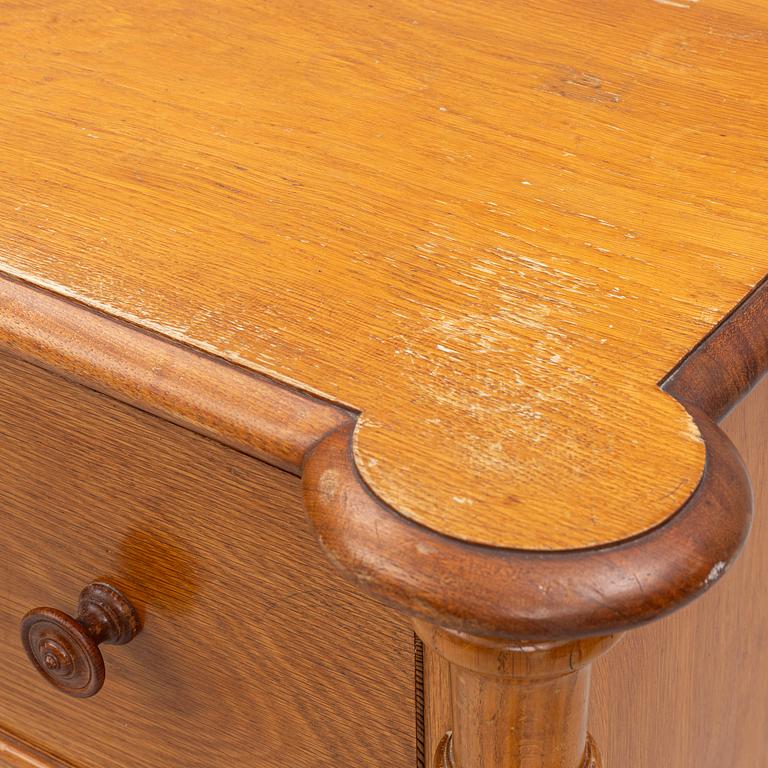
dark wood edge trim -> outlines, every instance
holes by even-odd
[[[380,598],[414,615],[466,630],[544,640],[620,631],[660,616],[693,598],[720,577],[742,544],[749,524],[751,503],[748,478],[732,445],[714,423],[759,378],[768,364],[768,285],[757,290],[691,354],[662,385],[694,414],[707,443],[707,464],[700,486],[683,508],[661,526],[632,540],[591,550],[542,553],[497,549],[460,542],[415,524],[384,505],[370,492],[354,467],[350,441],[356,418],[354,412],[312,396],[14,278],[0,275],[0,349],[94,389],[205,435],[294,474],[301,474],[305,462],[306,505],[327,553],[350,578]]]
[[[716,421],[720,421],[726,414],[759,380],[768,368],[768,280],[757,288],[700,344],[696,347],[662,383],[662,388],[684,404],[693,403]]]
[[[321,544],[330,560],[359,587],[402,611],[443,626],[483,634],[542,641],[621,632],[667,614],[704,592],[721,576],[745,542],[751,518],[751,490],[746,471],[733,444],[705,413],[690,407],[707,445],[707,463],[700,486],[684,507],[664,524],[634,539],[601,548],[544,553],[472,545],[429,530],[394,512],[373,496],[356,471],[351,450],[352,426],[346,426],[316,445],[303,468],[305,504]]]
[[[0,347],[18,357],[165,419],[221,441],[241,451],[297,475],[306,452],[325,435],[354,420],[352,413],[209,355],[198,352],[57,295],[7,277],[0,277]]]
[[[385,506],[367,487],[355,468],[351,450],[352,428],[348,426],[316,446],[306,463],[304,478],[306,505],[323,547],[336,566],[363,589],[406,612],[447,627],[538,641],[620,632],[666,615],[704,592],[723,575],[740,550],[748,534],[752,510],[751,484],[737,451],[716,423],[768,370],[768,280],[741,303],[661,384],[664,390],[685,405],[699,426],[707,448],[706,468],[698,488],[682,508],[661,525],[632,539],[593,549],[552,552],[537,552],[492,548],[460,542],[415,524]]]
[[[11,768],[72,768],[71,764],[64,762],[29,745],[7,732],[0,730],[0,766]]]

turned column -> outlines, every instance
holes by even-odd
[[[416,631],[425,646],[425,654],[435,656],[427,666],[425,677],[425,706],[433,710],[426,719],[427,728],[433,731],[445,722],[445,733],[427,733],[426,768],[600,768],[599,754],[587,734],[588,703],[591,665],[595,658],[610,648],[617,639],[613,636],[547,643],[521,643],[503,639],[483,637],[440,628],[421,620],[414,620]]]
[[[537,552],[467,542],[414,523],[380,502],[362,482],[354,464],[351,426],[332,433],[314,448],[302,468],[306,508],[319,540],[335,566],[362,588],[411,617],[424,646],[425,768],[600,768],[600,758],[587,733],[590,666],[623,633],[673,611],[709,589],[735,558],[748,532],[751,515],[751,491],[744,467],[732,444],[707,415],[690,406],[707,447],[707,471],[687,504],[661,526],[628,540],[591,549]],[[631,727],[617,721],[616,728]]]

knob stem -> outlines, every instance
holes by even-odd
[[[103,582],[93,582],[84,588],[79,597],[77,619],[84,627],[96,644],[100,643],[120,645],[129,642],[137,635],[141,627],[137,612],[128,599],[117,589]]]

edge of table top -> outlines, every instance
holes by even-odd
[[[412,521],[468,542],[533,550],[571,550],[622,541],[659,526],[692,495],[704,471],[706,449],[688,412],[656,384],[766,274],[763,116],[768,85],[768,12],[752,2],[713,0],[685,10],[648,2],[627,5],[630,34],[616,34],[616,18],[599,3],[532,3],[512,10],[462,2],[292,4],[269,13],[249,2],[230,2],[217,14],[189,2],[167,9],[129,3],[117,19],[106,4],[22,2],[0,31],[5,50],[0,140],[9,161],[3,166],[0,271],[358,412],[354,446],[356,467],[377,496]]]
[[[678,608],[714,584],[741,549],[751,520],[751,490],[747,474],[734,447],[716,424],[768,369],[768,283],[760,284],[660,385],[689,410],[704,437],[707,453],[705,472],[697,489],[681,509],[658,527],[632,539],[589,549],[540,552],[493,547],[460,541],[412,522],[381,502],[364,482],[354,464],[352,444],[357,414],[47,291],[0,274],[0,345],[16,356],[303,477],[306,507],[325,552],[342,572],[366,591],[406,612],[447,625],[534,640],[613,632],[641,624]]]

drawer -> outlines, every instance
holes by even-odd
[[[3,535],[0,541],[0,646],[3,660],[0,690],[0,728],[15,738],[78,768],[271,766],[416,765],[413,634],[402,619],[348,587],[326,562],[303,517],[298,479],[210,440],[5,355],[0,360],[0,501]],[[132,599],[143,619],[144,629],[128,646],[101,646],[106,662],[106,684],[93,698],[77,699],[64,695],[42,679],[25,656],[19,637],[19,620],[31,607],[50,606],[73,613],[81,588],[99,578],[116,584]]]

